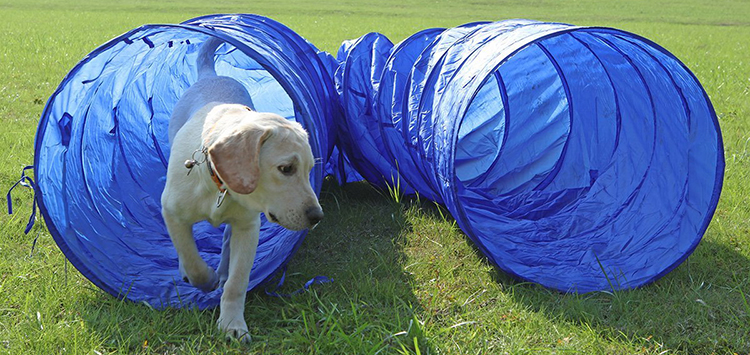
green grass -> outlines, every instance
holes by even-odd
[[[572,1],[420,1],[410,5],[400,1],[194,1],[141,1],[115,5],[104,1],[0,0],[0,148],[0,192],[16,181],[22,167],[33,161],[33,134],[44,103],[68,71],[83,56],[112,37],[146,23],[175,23],[203,14],[229,12],[259,13],[281,21],[324,50],[334,52],[342,40],[379,30],[395,42],[423,28],[454,25],[479,20],[526,18],[616,27],[646,36],[673,52],[696,73],[714,103],[723,132],[727,164],[724,190],[716,214],[700,246],[684,264],[657,282],[641,289],[618,293],[560,294],[532,284],[517,282],[493,268],[444,211],[430,202],[376,191],[361,183],[340,188],[328,180],[321,195],[327,219],[308,237],[290,264],[286,292],[319,273],[337,280],[290,299],[270,298],[261,291],[248,293],[246,316],[254,341],[249,346],[227,341],[214,329],[218,311],[173,310],[155,311],[143,305],[120,301],[96,288],[67,263],[41,222],[29,235],[22,234],[31,204],[31,193],[22,189],[13,193],[18,214],[0,216],[0,353],[19,354],[197,353],[326,354],[524,354],[549,353],[618,354],[750,354],[750,129],[750,2],[741,0],[701,1],[696,0]],[[30,247],[37,233],[39,238],[33,254]]]

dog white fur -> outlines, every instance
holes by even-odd
[[[171,147],[166,184],[162,197],[162,214],[178,256],[181,275],[194,286],[209,292],[218,286],[218,276],[199,255],[192,233],[192,224],[206,219],[215,226],[228,222],[232,227],[228,273],[220,303],[219,329],[243,341],[251,340],[244,317],[245,296],[259,238],[260,213],[264,212],[269,220],[292,230],[301,230],[315,226],[323,217],[323,212],[309,182],[309,176],[314,160],[306,131],[299,124],[272,113],[253,112],[251,98],[243,86],[233,78],[217,76],[214,67],[214,53],[222,41],[213,37],[204,43],[199,51],[197,62],[199,80],[186,91],[175,106],[169,125],[169,135]],[[211,176],[211,167],[228,191],[222,203],[217,203],[221,190]],[[189,174],[185,162],[191,159],[199,161]]]

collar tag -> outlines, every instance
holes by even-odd
[[[216,207],[219,208],[223,203],[227,194],[228,189],[222,189],[224,190],[219,192],[216,204]]]

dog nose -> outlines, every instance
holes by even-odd
[[[323,219],[324,215],[322,209],[319,207],[311,207],[306,210],[306,216],[311,226],[315,226],[317,224]]]

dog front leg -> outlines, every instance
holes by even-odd
[[[193,286],[200,289],[205,292],[209,292],[217,288],[218,282],[218,277],[213,269],[209,268],[205,261],[200,257],[192,232],[192,223],[180,220],[168,212],[164,211],[163,216],[171,239],[177,251],[181,276]]]
[[[249,279],[257,248],[259,237],[260,219],[257,215],[252,221],[240,224],[232,223],[232,235],[230,241],[229,272],[223,291],[220,304],[220,316],[218,322],[218,328],[243,342],[251,341],[244,315],[245,300]]]

